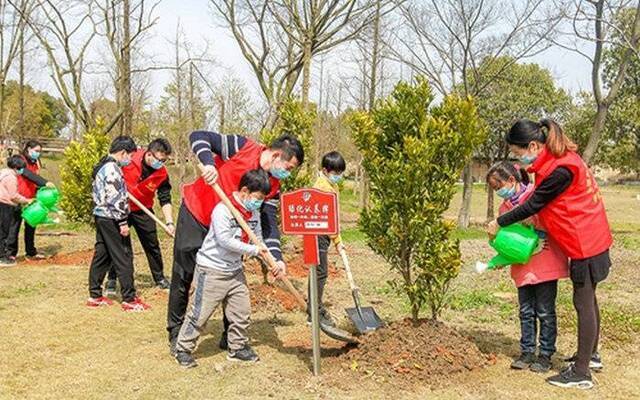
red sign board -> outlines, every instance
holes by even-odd
[[[300,189],[293,192],[286,193],[281,196],[282,230],[284,234],[304,236],[304,264],[317,265],[319,261],[317,235],[335,235],[339,232],[338,219],[339,214],[336,194],[313,189]]]
[[[337,198],[336,194],[314,189],[300,189],[293,192],[283,194],[281,198],[282,226],[282,232],[286,234],[295,235],[333,235],[337,234],[339,230],[338,223],[338,215],[339,215]]]

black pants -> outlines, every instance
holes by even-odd
[[[577,372],[584,375],[588,373],[590,360],[593,353],[597,351],[600,329],[600,314],[596,294],[597,284],[608,276],[611,263],[608,250],[596,256],[581,260],[572,260],[570,272],[573,288],[573,300],[578,319],[578,348],[575,366]]]
[[[12,227],[14,224],[14,212],[15,206],[2,203],[0,203],[0,258],[4,258],[10,256],[10,251],[7,246],[11,232]]]
[[[538,320],[540,324],[539,335],[539,353],[550,357],[556,352],[557,325],[556,308],[557,286],[558,280],[554,280],[533,285],[526,285],[518,288],[519,310],[520,308],[521,337],[520,344],[522,353],[535,353],[536,349],[536,339],[538,335]]]
[[[6,245],[7,252],[6,256],[17,256],[19,248],[19,238],[20,228],[23,221],[21,213],[22,213],[22,209],[19,205],[12,208],[14,214],[13,221]],[[25,246],[25,252],[27,256],[34,256],[37,254],[37,250],[35,246],[35,228],[26,223],[26,221],[24,222],[25,230],[24,236]]]
[[[140,210],[131,212],[128,219],[129,226],[134,228],[146,255],[150,270],[155,283],[159,284],[164,278],[162,254],[160,248],[155,220]],[[117,275],[113,265],[108,273],[108,279],[115,280]]]
[[[107,273],[113,264],[116,269],[117,275],[120,283],[123,301],[132,301],[136,295],[136,291],[134,286],[133,257],[130,236],[125,237],[121,235],[119,226],[115,220],[98,217],[95,217],[96,229],[96,242],[94,255],[91,263],[89,275],[89,289],[91,298],[97,298],[102,296],[102,284]]]
[[[329,237],[325,235],[321,236],[318,236],[319,265],[317,265],[318,291],[318,303],[319,311],[323,311],[325,308],[323,302],[323,295],[328,276],[328,249],[331,241]],[[308,299],[311,298],[310,288],[311,284],[311,277],[309,274],[308,283]],[[310,314],[310,300],[308,303],[307,313]]]
[[[177,337],[184,320],[189,298],[189,292],[193,278],[196,261],[196,255],[202,245],[208,231],[208,228],[198,222],[182,202],[178,215],[174,245],[174,256],[168,305],[167,320],[167,329],[170,341]],[[223,320],[226,331],[229,324],[225,315]]]

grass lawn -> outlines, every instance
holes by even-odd
[[[544,383],[544,375],[509,370],[509,364],[519,351],[519,332],[516,291],[506,270],[477,276],[471,267],[477,259],[488,259],[493,255],[480,228],[455,232],[461,243],[465,267],[452,284],[450,305],[441,319],[472,339],[483,352],[495,354],[497,363],[485,368],[452,376],[445,384],[430,388],[426,384],[404,385],[363,374],[359,379],[338,380],[329,373],[337,368],[350,368],[339,364],[340,343],[323,337],[323,377],[313,378],[310,372],[310,333],[303,314],[265,307],[254,307],[250,337],[262,360],[252,367],[229,364],[217,346],[221,325],[219,311],[212,319],[195,354],[200,365],[196,369],[182,370],[169,355],[165,330],[167,294],[152,287],[150,274],[139,244],[135,240],[137,284],[142,296],[154,307],[147,313],[125,314],[118,306],[96,310],[86,309],[88,264],[84,261],[71,265],[24,264],[0,270],[0,314],[2,366],[0,370],[0,399],[100,399],[109,398],[142,399],[186,398],[219,399],[269,398],[284,399],[501,399],[635,399],[640,398],[640,286],[637,277],[640,258],[640,203],[637,199],[640,188],[606,187],[603,191],[616,238],[612,255],[614,263],[610,278],[598,288],[602,313],[601,351],[605,364],[605,371],[596,375],[597,387],[588,392],[557,389]],[[388,287],[387,281],[392,278],[384,262],[365,245],[365,236],[356,228],[357,215],[356,196],[350,193],[342,198],[344,219],[348,220],[343,233],[356,279],[362,290],[364,304],[373,306],[385,321],[395,321],[409,315],[408,304]],[[44,251],[71,253],[92,248],[94,235],[90,229],[66,225],[41,230],[37,242]],[[575,314],[571,301],[571,284],[565,280],[560,286],[558,305],[559,324],[558,353],[553,363],[557,369],[563,366],[560,358],[575,351]],[[326,297],[330,310],[347,325],[341,309],[352,306],[344,272],[330,277]],[[474,221],[482,222],[485,208],[482,187],[476,189],[473,211]],[[171,264],[171,241],[162,235],[167,275]],[[296,278],[293,283],[302,290],[306,289],[305,278]],[[51,236],[63,230],[73,232],[73,236]],[[259,282],[260,276],[248,274],[249,283]],[[331,252],[331,260],[340,266],[337,256]]]

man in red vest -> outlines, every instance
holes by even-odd
[[[182,326],[189,298],[189,291],[193,277],[196,256],[208,231],[214,206],[220,201],[210,185],[216,181],[227,195],[231,195],[238,187],[241,177],[248,171],[260,168],[269,173],[271,191],[266,197],[261,210],[261,223],[264,242],[278,264],[278,270],[273,272],[278,276],[282,275],[286,269],[280,248],[280,234],[278,226],[278,212],[280,189],[280,180],[285,179],[290,175],[290,171],[302,164],[304,157],[304,150],[299,140],[289,135],[284,135],[278,138],[268,147],[243,136],[218,134],[214,132],[196,131],[190,135],[192,150],[204,167],[203,175],[192,183],[183,187],[183,201],[179,211],[174,247],[174,259],[168,307],[167,328],[173,352],[173,344]],[[226,329],[219,344],[222,349],[226,348]]]
[[[138,200],[148,209],[153,212],[154,197],[158,198],[167,227],[174,233],[173,213],[171,202],[171,186],[167,170],[164,164],[172,151],[170,143],[165,138],[158,138],[149,143],[147,149],[140,149],[133,153],[129,164],[122,168],[128,192]],[[129,204],[131,211],[128,218],[129,225],[134,227],[145,252],[154,281],[157,287],[163,289],[169,289],[170,285],[163,272],[163,261],[157,234],[157,227],[155,221],[143,211],[134,203],[130,201]],[[113,266],[109,273],[105,294],[110,295],[115,295],[116,281],[116,274]]]

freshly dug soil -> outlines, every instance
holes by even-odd
[[[290,278],[302,278],[307,279],[309,272],[309,267],[304,264],[303,254],[297,252],[293,254],[285,254],[284,258],[287,266],[287,273]],[[262,275],[261,263],[256,258],[250,258],[245,261],[245,267],[247,272],[258,276]],[[328,275],[330,280],[341,275],[335,263],[330,261],[328,267]]]
[[[275,285],[259,284],[250,284],[249,286],[252,309],[255,311],[295,311],[298,305],[294,296],[285,289]]]
[[[41,260],[35,260],[25,259],[19,261],[19,265],[89,265],[93,257],[94,249],[87,249],[89,250],[84,250],[67,253],[56,254]]]
[[[450,375],[480,368],[495,362],[495,356],[482,354],[477,346],[468,338],[442,323],[424,320],[415,325],[409,319],[397,322],[361,338],[362,344],[336,358],[342,372],[368,375],[377,378],[434,384]]]

